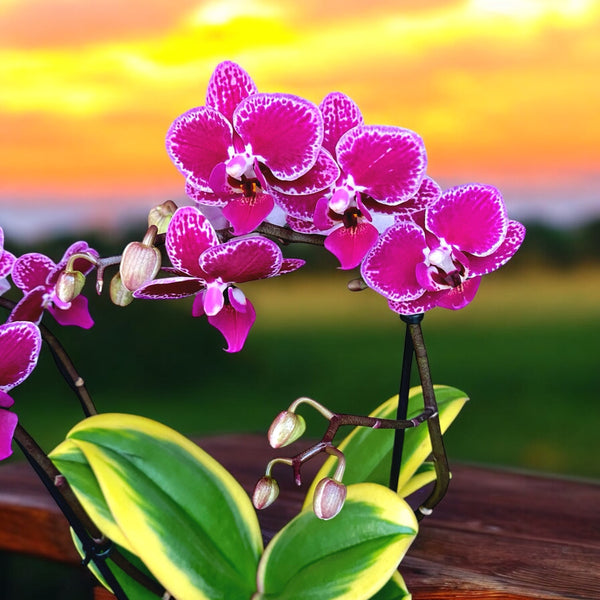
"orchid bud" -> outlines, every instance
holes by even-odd
[[[177,209],[177,205],[173,201],[169,200],[151,209],[148,216],[148,226],[156,226],[158,234],[166,233],[170,220]]]
[[[121,260],[120,269],[121,281],[125,288],[132,292],[136,290],[146,283],[154,278],[160,269],[161,263],[161,255],[159,250],[153,246],[157,231],[157,227],[153,224],[148,230],[142,242],[132,242],[127,245],[123,252]]]
[[[55,286],[55,293],[59,300],[65,303],[71,303],[81,292],[85,283],[85,276],[81,272],[76,270],[70,271],[66,270],[60,273]]]
[[[306,428],[305,420],[302,416],[287,410],[281,412],[272,423],[268,431],[268,439],[271,447],[276,448],[283,447],[290,444],[299,438],[304,432]]]
[[[279,494],[279,487],[275,479],[271,476],[265,475],[256,484],[252,500],[254,506],[258,511],[269,506],[275,501]]]
[[[316,486],[313,499],[313,509],[315,514],[319,519],[328,520],[336,516],[341,510],[344,504],[346,496],[346,486],[332,478],[324,478]]]
[[[111,280],[109,293],[111,300],[115,305],[123,307],[129,305],[133,300],[133,295],[122,283],[121,277],[118,272]]]

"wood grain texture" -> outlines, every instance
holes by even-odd
[[[422,520],[420,533],[401,565],[401,571],[415,600],[600,600],[600,483],[571,480],[455,463],[448,494],[430,517]],[[0,549],[37,555],[63,561],[77,562],[66,523],[27,464],[0,465]],[[277,453],[269,448],[265,438],[251,435],[231,435],[201,439],[199,444],[228,468],[250,494],[269,460],[275,456],[290,456],[305,446],[298,443]],[[298,511],[305,492],[320,462],[316,461],[305,468],[302,488],[294,487],[291,471],[279,466],[274,471],[282,492],[274,505],[258,514],[266,541]],[[113,597],[97,589],[96,600],[107,600]]]

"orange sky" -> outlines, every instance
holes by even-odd
[[[117,210],[121,205],[183,198],[183,181],[164,152],[164,135],[172,119],[190,107],[203,104],[206,84],[215,64],[227,58],[238,62],[252,75],[261,91],[282,91],[300,94],[317,103],[331,90],[344,91],[359,103],[367,122],[409,127],[422,135],[429,153],[429,174],[447,184],[471,181],[489,182],[502,188],[510,206],[530,202],[542,211],[546,204],[568,194],[600,209],[598,186],[600,171],[600,3],[594,0],[268,0],[104,0],[98,3],[75,0],[0,0],[0,225],[16,199],[21,207],[78,202]]]

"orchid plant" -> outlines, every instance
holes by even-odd
[[[489,185],[471,183],[444,190],[428,175],[425,145],[417,133],[398,127],[366,124],[356,103],[343,93],[329,93],[319,106],[295,95],[259,92],[252,78],[235,62],[219,63],[209,81],[205,104],[177,117],[167,132],[166,151],[184,178],[189,204],[178,208],[171,200],[151,210],[143,240],[130,242],[119,257],[103,257],[82,240],[71,245],[58,263],[37,252],[16,257],[6,250],[0,228],[0,296],[13,284],[23,295],[17,302],[0,297],[8,318],[0,328],[0,460],[11,455],[13,437],[71,523],[75,545],[100,582],[119,599],[176,598],[180,600],[213,599],[405,599],[411,597],[396,569],[418,531],[418,520],[429,514],[446,492],[450,472],[441,436],[468,399],[462,391],[432,384],[421,324],[424,314],[434,308],[460,309],[473,300],[482,276],[507,263],[523,242],[525,227],[508,218],[500,191]],[[282,246],[297,242],[321,245],[338,259],[342,270],[358,269],[348,285],[351,290],[373,289],[407,325],[399,393],[366,416],[336,413],[309,398],[299,398],[275,418],[267,436],[273,448],[281,448],[302,437],[306,424],[298,409],[316,409],[329,424],[323,438],[293,457],[280,456],[268,464],[250,499],[227,470],[184,436],[142,416],[97,413],[87,389],[65,349],[43,323],[47,311],[59,325],[88,328],[94,325],[83,290],[94,272],[97,293],[102,293],[107,272],[114,268],[109,287],[110,300],[122,307],[134,301],[175,299],[193,296],[192,317],[204,316],[224,336],[227,352],[241,352],[255,320],[255,309],[240,287],[246,282],[290,274],[305,265],[302,259],[283,257]],[[18,421],[9,392],[34,370],[44,339],[81,403],[85,419],[73,427],[58,447],[46,455]],[[265,547],[255,510],[269,507],[280,491],[272,470],[279,464],[290,466],[297,484],[302,483],[302,465],[323,452],[329,456],[310,487],[300,512]],[[422,386],[408,389],[414,356]],[[414,510],[408,502],[426,485],[428,492]],[[354,427],[342,442],[335,441],[339,428]]]

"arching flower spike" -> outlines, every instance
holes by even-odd
[[[425,211],[424,228],[411,221],[398,222],[383,234],[365,258],[361,270],[362,277],[369,286],[388,299],[391,309],[401,314],[417,314],[438,306],[453,309],[462,308],[472,300],[477,290],[481,276],[497,269],[508,261],[519,248],[524,238],[525,228],[518,222],[508,220],[501,195],[493,186],[470,184],[449,189]]]

